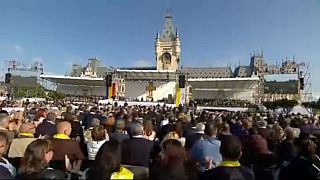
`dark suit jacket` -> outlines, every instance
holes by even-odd
[[[38,137],[40,135],[44,136],[46,135],[50,137],[52,137],[55,133],[56,135],[56,128],[55,124],[50,123],[52,122],[45,121],[38,125],[37,129],[36,127],[36,132],[35,136]]]
[[[163,139],[167,134],[168,133],[172,130],[173,126],[173,124],[169,123],[169,124],[162,126],[159,130],[157,134],[160,141],[164,140]]]
[[[221,167],[221,166],[209,170],[204,172],[203,176],[200,176],[199,179],[202,180],[212,180],[210,179],[219,180],[234,180],[232,179],[241,180],[254,180],[255,178],[253,173],[251,170],[244,167]]]
[[[122,142],[122,164],[126,165],[130,165],[139,166],[149,167],[149,162],[154,145],[154,143],[153,142],[143,138],[136,138],[132,137],[134,138],[127,139]]]
[[[197,132],[195,128],[190,127],[186,128],[183,132],[183,136],[185,137],[189,137],[193,135]]]
[[[70,136],[70,138],[74,138],[78,136],[83,137],[83,129],[80,123],[81,122],[76,121],[72,121],[70,122],[71,124],[72,130]]]
[[[187,150],[191,149],[196,142],[202,138],[203,138],[204,134],[200,133],[196,133],[188,137],[186,137],[186,142],[185,147]]]
[[[124,140],[129,139],[129,135],[118,132],[113,132],[115,133],[111,133],[109,136],[110,139],[114,139],[118,141],[120,143],[122,143]]]
[[[282,180],[319,180],[320,178],[320,170],[319,172],[320,162],[318,161],[312,162],[312,161],[300,156],[295,158],[294,158],[287,167],[283,168],[280,170],[279,179]]]
[[[265,128],[258,128],[258,134],[260,135],[267,140],[270,139],[271,139],[272,130]]]
[[[101,122],[101,116],[98,114],[90,113],[88,113],[84,115],[84,119],[82,121],[82,125],[85,126],[85,130],[91,127],[91,122],[93,118],[98,118]]]

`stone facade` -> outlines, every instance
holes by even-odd
[[[180,44],[180,40],[179,35],[177,29],[174,29],[172,17],[171,15],[167,15],[165,18],[165,23],[160,36],[158,32],[156,37],[155,44],[155,53],[157,65],[157,70],[175,70],[179,69],[180,55],[181,51]]]
[[[98,58],[94,57],[95,58],[89,58],[87,65],[84,67],[80,66],[82,65],[74,64],[72,65],[72,69],[70,74],[69,75],[73,77],[91,77],[93,78],[98,77],[102,77],[104,78],[107,72],[109,72],[113,71],[112,68],[105,66],[104,66]]]

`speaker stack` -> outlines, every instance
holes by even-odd
[[[113,75],[109,74],[108,75],[107,74],[105,78],[106,82],[106,87],[111,87],[112,85],[112,76]]]
[[[11,73],[6,73],[5,76],[5,83],[10,83],[11,81]]]
[[[299,81],[300,81],[299,85],[300,83],[300,90],[304,90],[304,78],[300,78]]]
[[[186,80],[185,75],[179,75],[179,88],[185,88]]]

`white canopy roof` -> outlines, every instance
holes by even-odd
[[[311,115],[309,111],[304,107],[300,105],[297,105],[293,107],[289,114],[298,114],[298,113],[302,115],[306,115],[310,116]]]
[[[62,76],[60,76],[62,75],[40,75],[40,77],[49,81],[59,84],[75,85],[82,86],[105,86],[105,82],[103,78],[99,78],[83,77]]]

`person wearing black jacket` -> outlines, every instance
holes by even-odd
[[[36,133],[35,136],[38,137],[41,135],[41,136],[45,136],[52,137],[56,132],[56,128],[55,121],[57,117],[58,116],[54,113],[50,112],[51,113],[48,113],[47,117],[43,122],[38,125],[36,129]]]
[[[229,136],[225,137],[224,141],[221,142],[220,151],[220,152],[222,156],[222,160],[221,164],[217,167],[215,167],[212,169],[205,171],[203,175],[199,177],[199,179],[204,180],[212,180],[210,179],[219,180],[254,180],[255,178],[253,173],[251,170],[241,166],[239,162],[242,153],[241,148],[241,143],[239,139],[235,136]],[[212,164],[212,162],[207,163]],[[207,165],[209,167],[212,165]]]
[[[152,153],[154,146],[154,142],[151,141],[144,138],[144,133],[142,124],[138,122],[133,122],[130,129],[131,131],[131,136],[129,139],[123,140],[121,145],[122,147],[122,164],[127,165],[149,167],[149,163]]]
[[[298,148],[298,156],[291,161],[286,167],[282,168],[280,172],[279,179],[284,180],[316,180],[320,179],[320,159],[316,154],[316,145],[311,139],[307,138],[302,138],[304,139],[300,139],[296,140],[295,144]]]
[[[96,113],[98,109],[96,108],[98,107],[92,107],[90,110],[90,112],[85,114],[82,120],[82,124],[85,128],[85,130],[89,128],[90,128],[91,122],[93,118],[99,118],[97,119],[101,120],[101,115]]]

